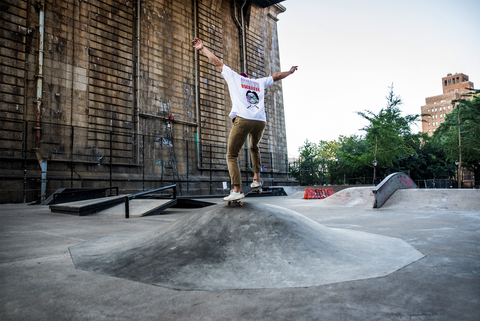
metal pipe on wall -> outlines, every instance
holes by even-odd
[[[23,189],[24,187],[23,194],[23,203],[26,203],[27,195],[27,157],[28,147],[27,149],[28,141],[28,120],[26,120],[24,124],[24,174]]]
[[[244,1],[240,9],[241,21],[242,30],[241,28],[242,42],[242,53],[243,59],[242,57],[243,67],[243,72],[246,73],[247,73],[246,59],[246,42],[245,27],[243,10],[245,5],[247,1],[245,0]]]
[[[136,3],[136,51],[135,56],[136,72],[135,87],[136,85],[135,92],[136,96],[135,121],[135,126],[136,140],[137,144],[136,149],[137,164],[141,163],[140,162],[140,148],[139,144],[140,138],[140,111],[141,107],[140,90],[140,57],[141,53],[140,46],[140,35],[141,23],[140,19],[141,11],[141,0],[137,0]]]
[[[199,96],[199,72],[198,68],[199,62],[199,55],[198,50],[194,50],[195,80],[195,96],[196,118],[196,131],[195,135],[196,147],[197,167],[201,170],[202,168],[200,158],[200,151],[201,129],[201,118]],[[197,0],[193,0],[194,12],[194,37],[198,37],[198,5]]]
[[[43,85],[43,75],[44,53],[44,41],[45,19],[45,0],[41,0],[38,2],[39,6],[39,34],[37,64],[37,72],[36,76],[37,81],[36,104],[36,124],[35,131],[36,129],[35,144],[36,156],[41,168],[41,201],[46,200],[47,166],[47,161],[44,161],[40,153],[41,137],[41,133],[42,127],[41,123],[42,113]]]
[[[36,78],[37,82],[36,101],[36,131],[35,148],[37,152],[40,147],[41,139],[41,113],[43,93],[43,73],[44,51],[44,38],[45,16],[45,0],[40,0],[39,5],[39,38],[38,42],[37,71]]]
[[[246,45],[245,24],[243,10],[246,4],[247,0],[244,0],[244,1],[240,9],[241,19],[242,31],[241,29],[242,39],[242,52],[243,60],[242,58],[243,66],[243,73],[247,73],[246,52]],[[251,158],[250,154],[249,145],[250,135],[248,135],[246,141],[247,153],[248,155],[247,160],[248,168],[252,168],[251,163]],[[248,180],[248,169],[247,170],[247,182]]]
[[[47,174],[47,161],[42,161],[40,162],[41,172],[41,201],[43,202],[46,198],[46,192]]]
[[[236,10],[237,12],[236,0],[234,0],[233,3],[234,8],[233,9],[233,17],[236,24],[238,28],[240,33],[242,46],[241,51],[241,56],[242,72],[247,73],[246,58],[246,47],[245,24],[243,11],[247,1],[244,0],[242,5],[240,9],[240,21],[238,20]],[[248,135],[246,139],[247,155],[247,181],[248,179],[248,168],[251,168],[251,163],[250,152],[248,148],[249,146],[250,135]]]
[[[240,18],[241,22],[238,20],[236,10],[237,12],[236,1],[237,0],[234,0],[233,3],[234,8],[233,9],[233,15],[234,21],[236,24],[239,30],[241,38],[242,45],[241,52],[241,56],[242,72],[247,73],[246,60],[246,42],[244,26],[244,17],[243,13],[244,5],[245,7],[247,1],[245,0],[244,1],[240,9]]]

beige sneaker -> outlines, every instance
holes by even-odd
[[[255,180],[251,183],[250,187],[254,188],[261,187],[263,184],[263,180],[257,181]]]
[[[226,197],[223,198],[224,201],[234,201],[239,200],[245,197],[245,196],[243,192],[244,191],[236,192],[232,189],[230,195]]]

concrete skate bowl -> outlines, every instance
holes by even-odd
[[[393,209],[428,210],[456,210],[460,211],[467,210],[480,210],[480,190],[466,189],[400,189],[395,191],[380,209]]]
[[[385,276],[423,257],[421,253],[400,239],[351,230],[327,228],[293,211],[280,207],[264,204],[247,202],[241,208],[220,204],[198,210],[169,225],[146,233],[109,236],[70,247],[71,256],[76,268],[149,284],[184,290],[213,290],[303,287]]]

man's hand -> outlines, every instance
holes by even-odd
[[[294,73],[297,69],[298,71],[298,66],[292,66],[290,70],[285,72],[281,72],[275,73],[272,77],[274,81],[275,82],[283,79]]]
[[[203,42],[198,38],[194,38],[192,42],[193,43],[193,47],[197,49],[198,50],[202,50],[204,47]]]
[[[202,52],[208,57],[209,61],[215,65],[222,73],[223,70],[223,62],[216,57],[213,53],[208,50],[208,48],[204,47],[203,42],[198,38],[194,38],[192,42],[193,43],[193,47]]]

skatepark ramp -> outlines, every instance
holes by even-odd
[[[451,188],[445,189],[427,189],[413,188],[411,189],[398,189],[394,191],[384,203],[380,209],[376,207],[376,210],[387,209],[422,210],[456,210],[461,211],[476,210],[480,209],[480,190],[476,189],[455,189]],[[369,187],[352,187],[344,189],[326,198],[315,200],[316,206],[323,207],[346,207],[373,208],[375,199],[373,194],[374,186]],[[303,192],[298,192],[292,196],[298,199],[303,197]]]
[[[317,205],[324,207],[357,207],[372,208],[374,197],[372,191],[374,187],[352,187],[344,189],[326,198],[318,200],[319,204]]]
[[[240,207],[235,207],[219,204],[197,210],[168,225],[146,232],[106,236],[73,246],[69,248],[74,265],[79,269],[144,283],[186,290],[211,290],[304,287],[385,276],[423,257],[421,253],[401,239],[346,229],[328,228],[292,210],[259,202],[249,202]]]
[[[399,189],[386,201],[382,208],[391,209],[418,210],[432,210],[436,211],[447,210],[465,211],[478,210],[480,209],[480,190],[476,189],[455,189],[449,188],[447,189]]]
[[[416,185],[410,177],[406,174],[401,172],[397,172],[389,175],[379,184],[373,189],[373,192],[375,200],[372,208],[380,208],[389,198],[396,190],[401,189],[417,189]]]
[[[107,197],[107,191],[110,191],[109,196],[112,196],[112,189],[116,193],[113,195],[119,196],[118,187],[108,187],[106,188],[62,188],[58,189],[44,201],[41,203],[42,205],[59,204],[77,201],[88,200],[99,198]]]
[[[399,189],[417,189],[417,187],[410,177],[404,173],[394,173],[385,178],[381,183],[374,187],[352,187],[344,189],[323,199],[321,205],[324,206],[338,206],[379,208]],[[309,194],[306,189],[304,199],[310,198],[306,196]],[[314,198],[323,198],[321,197],[311,197]]]
[[[73,215],[84,216],[104,210],[124,202],[124,196],[120,195],[118,196],[105,197],[99,198],[89,199],[78,201],[59,204],[53,204],[49,205],[50,212],[56,213],[69,214]]]

